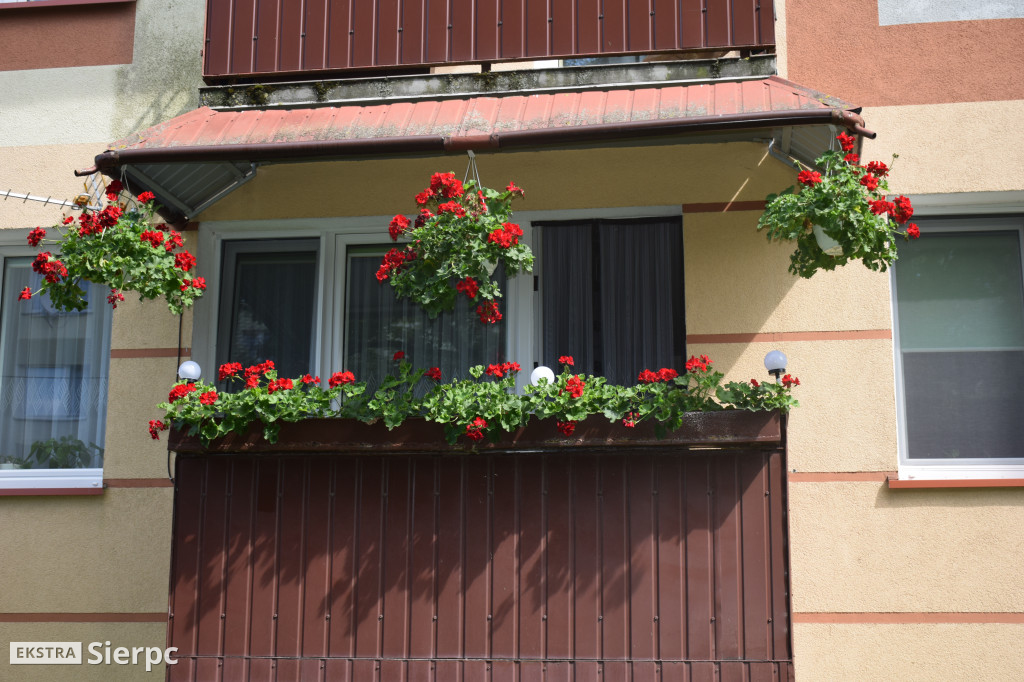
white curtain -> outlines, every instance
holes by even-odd
[[[40,286],[39,276],[31,270],[31,258],[9,258],[4,260],[3,298],[0,304],[0,461],[13,459],[30,468],[78,468],[101,467],[105,429],[111,321],[111,309],[105,299],[108,289],[85,283],[90,304],[86,311],[63,313],[53,308],[45,296],[36,296],[27,301],[18,301],[17,294],[27,286],[34,290]],[[30,458],[34,448],[38,454]]]

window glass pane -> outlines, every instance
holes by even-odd
[[[1021,276],[1020,249],[1017,231],[948,234],[934,233],[901,248],[895,274],[899,306],[899,333],[901,349],[1024,348],[1024,299]]]
[[[388,282],[380,282],[374,277],[387,247],[349,247],[345,333],[347,351],[344,369],[353,371],[358,381],[367,381],[370,390],[374,389],[386,375],[395,373],[397,365],[392,359],[396,350],[405,352],[408,360],[417,368],[440,367],[443,380],[468,377],[468,368],[474,365],[496,363],[508,360],[505,356],[506,323],[482,324],[468,298],[460,295],[454,310],[442,313],[432,321],[419,305],[406,299],[398,300]],[[505,292],[504,278],[499,270],[496,274]],[[498,303],[504,309],[504,299]]]
[[[603,376],[613,383],[632,385],[643,368],[682,367],[685,356],[681,223],[678,218],[659,219],[605,220],[565,223],[547,223],[540,227],[542,239],[541,260],[543,347],[541,363],[557,369],[559,355],[573,355],[576,371]]]
[[[225,251],[225,283],[221,308],[222,343],[218,344],[220,356],[217,363],[238,362],[247,367],[268,360],[273,360],[280,376],[297,377],[314,370],[313,343],[317,297],[317,259],[316,242],[304,241],[304,250],[286,250],[296,246],[297,242],[266,241],[251,249],[248,245],[238,245]]]
[[[54,309],[46,296],[36,296],[28,301],[18,301],[13,293],[27,286],[36,291],[40,284],[39,275],[31,271],[32,258],[10,258],[3,261],[3,300],[0,306],[0,462],[6,468],[90,468],[102,466],[105,429],[110,338],[111,308],[104,304],[107,288],[84,282],[90,305],[85,311],[65,313]]]
[[[1024,421],[1019,418],[1019,407],[1024,401],[1024,302],[1018,232],[1012,231],[932,234],[901,249],[895,272],[899,337],[903,379],[908,459],[1022,458],[1021,444],[1024,440]]]

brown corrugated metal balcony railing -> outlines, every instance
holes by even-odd
[[[215,79],[230,76],[408,69],[432,65],[667,52],[708,49],[758,48],[775,45],[773,0],[407,0],[401,3],[396,0],[208,0],[204,76]]]
[[[788,584],[785,460],[777,415],[756,424],[755,441],[695,448],[678,442],[629,443],[617,448],[595,439],[571,447],[539,448],[540,442],[478,453],[407,452],[392,439],[372,454],[369,440],[355,441],[349,453],[315,429],[277,450],[239,439],[228,449],[258,448],[262,453],[182,452],[177,469],[168,645],[178,647],[179,664],[168,668],[171,681],[269,680],[482,682],[577,681],[781,682],[792,678]]]

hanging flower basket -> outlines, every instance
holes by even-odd
[[[509,276],[532,271],[533,255],[529,247],[519,240],[524,231],[512,221],[511,200],[524,195],[524,191],[511,182],[503,192],[484,187],[476,180],[460,181],[451,173],[434,173],[429,187],[415,196],[420,213],[412,221],[404,215],[395,215],[388,230],[393,241],[404,240],[405,248],[392,248],[385,256],[376,276],[380,282],[388,281],[400,297],[407,297],[419,304],[432,318],[444,310],[453,310],[458,296],[464,295],[477,305],[476,312],[481,322],[493,324],[502,319],[497,299],[502,296],[499,284],[493,277],[497,265],[504,264],[505,274]]]
[[[852,151],[856,139],[844,132],[837,136],[842,150],[827,151],[815,162],[821,171],[803,169],[798,174],[799,193],[792,186],[779,195],[768,195],[766,208],[758,223],[758,230],[766,230],[769,241],[795,241],[796,249],[791,256],[790,272],[808,279],[819,270],[832,270],[854,260],[859,260],[870,269],[884,272],[897,258],[896,239],[917,239],[921,235],[918,226],[909,222],[914,212],[910,200],[904,196],[898,196],[891,201],[887,201],[889,165],[875,161],[860,166],[860,157]]]
[[[84,281],[105,285],[111,289],[106,301],[114,308],[125,299],[123,291],[135,291],[143,301],[163,297],[172,313],[179,314],[201,296],[206,286],[204,278],[192,275],[196,264],[195,256],[183,249],[183,235],[163,224],[151,225],[156,206],[153,193],[143,192],[135,200],[119,203],[122,184],[115,180],[106,188],[109,205],[98,211],[83,210],[77,221],[71,215],[49,230],[38,227],[30,232],[27,243],[41,250],[32,265],[34,271],[42,276],[41,287],[34,292],[28,286],[20,292],[19,299],[25,300],[44,292],[55,308],[63,311],[84,310],[88,304],[85,291],[79,284]],[[46,244],[54,245],[52,250],[44,250]]]

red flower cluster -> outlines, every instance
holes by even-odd
[[[438,205],[438,213],[451,213],[459,217],[465,217],[466,212],[462,205],[455,201],[449,201]]]
[[[215,403],[218,399],[218,395],[216,391],[209,391],[200,394],[199,400],[201,404],[206,405],[211,405]]]
[[[790,375],[791,374],[785,374],[781,380],[784,387],[789,388],[800,385],[799,379]]]
[[[258,387],[261,377],[268,371],[275,369],[274,361],[268,360],[265,362],[246,368],[244,372],[247,388],[254,388]]]
[[[167,430],[169,427],[168,425],[159,420],[149,420],[149,432],[152,439],[159,440],[159,431]]]
[[[49,252],[40,252],[31,266],[36,273],[43,275],[46,281],[52,284],[58,282],[61,278],[65,278],[69,275],[67,269],[61,261],[56,258]]]
[[[168,252],[172,250],[176,247],[183,247],[183,242],[181,234],[177,231],[171,230],[166,239],[165,248]]]
[[[422,206],[427,204],[434,195],[434,191],[428,188],[416,195],[415,200],[417,204]]]
[[[687,372],[702,371],[707,371],[712,363],[712,360],[706,355],[702,355],[698,358],[692,355],[685,365]]]
[[[885,163],[877,161],[872,161],[867,164],[866,169],[868,172],[880,178],[888,174],[890,169]]]
[[[192,254],[187,251],[183,251],[175,254],[175,267],[186,272],[196,266],[196,259]]]
[[[914,223],[910,223],[906,229],[906,233],[910,238],[915,239],[920,238],[920,231],[918,226]]]
[[[497,302],[493,301],[487,301],[478,306],[476,311],[481,322],[493,324],[501,320],[503,317],[499,310]]]
[[[842,150],[848,152],[852,151],[853,148],[856,141],[856,138],[847,134],[846,132],[841,132],[836,138],[840,143]]]
[[[851,165],[858,165],[860,161],[859,155],[851,152],[847,154],[844,158],[845,161]]]
[[[414,227],[418,228],[425,225],[427,220],[434,217],[434,215],[429,209],[424,208],[420,210],[420,215],[416,218]]]
[[[268,394],[271,394],[279,390],[290,390],[294,388],[293,381],[289,378],[280,378],[282,379],[271,380],[268,385]]]
[[[751,385],[755,388],[759,388],[760,384],[756,379],[752,378],[750,381]]]
[[[424,374],[426,377],[438,382],[441,381],[442,375],[441,371],[438,367],[434,367],[427,370]]]
[[[521,366],[516,362],[506,362],[499,364],[490,364],[485,371],[485,374],[499,378],[511,373],[521,371]]]
[[[475,298],[479,289],[479,285],[475,279],[467,276],[465,279],[456,283],[455,287],[458,292],[463,293],[470,299]]]
[[[344,371],[342,372],[336,372],[329,378],[329,387],[333,388],[354,382],[355,380],[354,374],[350,371]]]
[[[879,200],[868,200],[868,202],[871,212],[877,215],[888,214],[892,215],[896,212],[896,208],[894,204],[883,199]]]
[[[574,360],[573,356],[561,356],[557,359],[559,363],[567,366],[574,366]]]
[[[123,214],[121,207],[116,205],[111,205],[96,213],[91,213],[84,211],[79,217],[79,236],[86,237],[93,234],[100,234],[107,228],[114,226]]]
[[[893,202],[895,209],[892,215],[895,221],[900,224],[906,224],[913,215],[914,211],[910,201],[907,197],[900,195]]]
[[[799,172],[797,178],[800,183],[807,186],[811,186],[822,182],[821,174],[817,171],[812,171],[804,170]]]
[[[571,436],[573,433],[578,422],[574,420],[569,420],[564,422],[556,420],[556,426],[558,430],[566,436]]]
[[[454,173],[449,172],[447,173],[434,173],[431,178],[430,191],[445,198],[451,199],[461,197],[464,193],[463,183],[455,177]]]
[[[119,180],[113,180],[106,188],[106,195],[109,201],[116,201],[120,192],[124,190],[123,183]]]
[[[376,274],[377,279],[382,282],[387,279],[391,272],[399,270],[408,259],[410,261],[415,259],[415,253],[410,248],[403,252],[395,248],[391,248],[384,256],[383,261]]]
[[[140,238],[141,242],[149,242],[153,248],[157,248],[164,244],[165,235],[159,231],[146,230],[141,233]]]
[[[195,384],[189,383],[182,383],[174,386],[169,393],[168,400],[169,402],[173,403],[187,395],[197,390]]]
[[[519,225],[507,222],[503,224],[502,229],[492,231],[489,235],[488,241],[497,244],[506,249],[518,244],[518,238],[524,234]]]
[[[572,398],[579,398],[583,395],[585,384],[579,376],[574,375],[567,379],[565,388],[560,390],[559,393],[568,392]]]
[[[646,369],[641,372],[638,377],[639,383],[651,383],[666,382],[670,381],[678,376],[678,372],[671,368],[662,368],[656,372]]]
[[[46,235],[46,230],[40,227],[35,227],[29,234],[27,238],[28,244],[36,248]]]
[[[27,300],[31,298],[32,293],[30,288],[26,286],[19,294],[18,300]]]
[[[524,190],[516,186],[514,182],[510,182],[506,188],[506,192],[512,193],[510,194],[514,195],[518,195],[520,198],[525,196]]]
[[[408,218],[400,214],[394,216],[390,222],[389,227],[389,233],[393,241],[395,241],[408,229],[410,222]]]
[[[109,295],[107,297],[107,302],[112,305],[113,310],[117,308],[117,302],[122,302],[126,299],[123,294],[112,288]]]
[[[877,188],[879,183],[879,179],[875,176],[869,173],[864,175],[863,175],[860,181],[860,184],[866,187],[870,191],[875,191]]]
[[[219,381],[223,381],[229,377],[234,376],[243,369],[241,363],[236,362],[234,363],[229,363],[223,364],[219,367],[218,378]]]
[[[625,416],[622,421],[623,425],[628,428],[634,428],[636,425],[636,421],[639,417],[639,414],[635,412],[628,412]]]
[[[137,199],[140,203],[145,204],[155,199],[155,196],[152,192],[146,191],[138,195]]]
[[[186,291],[190,287],[197,289],[204,290],[206,289],[205,277],[196,277],[193,279],[184,279],[180,289],[182,291]]]
[[[477,416],[470,423],[466,425],[466,434],[472,441],[481,441],[484,437],[483,431],[487,426],[487,422],[481,417]]]
[[[406,355],[404,351],[399,350],[394,353],[393,357],[393,361],[399,361],[405,358]]]
[[[320,384],[320,377],[318,376],[315,377],[307,373],[301,377],[301,382],[307,385],[312,384]]]

